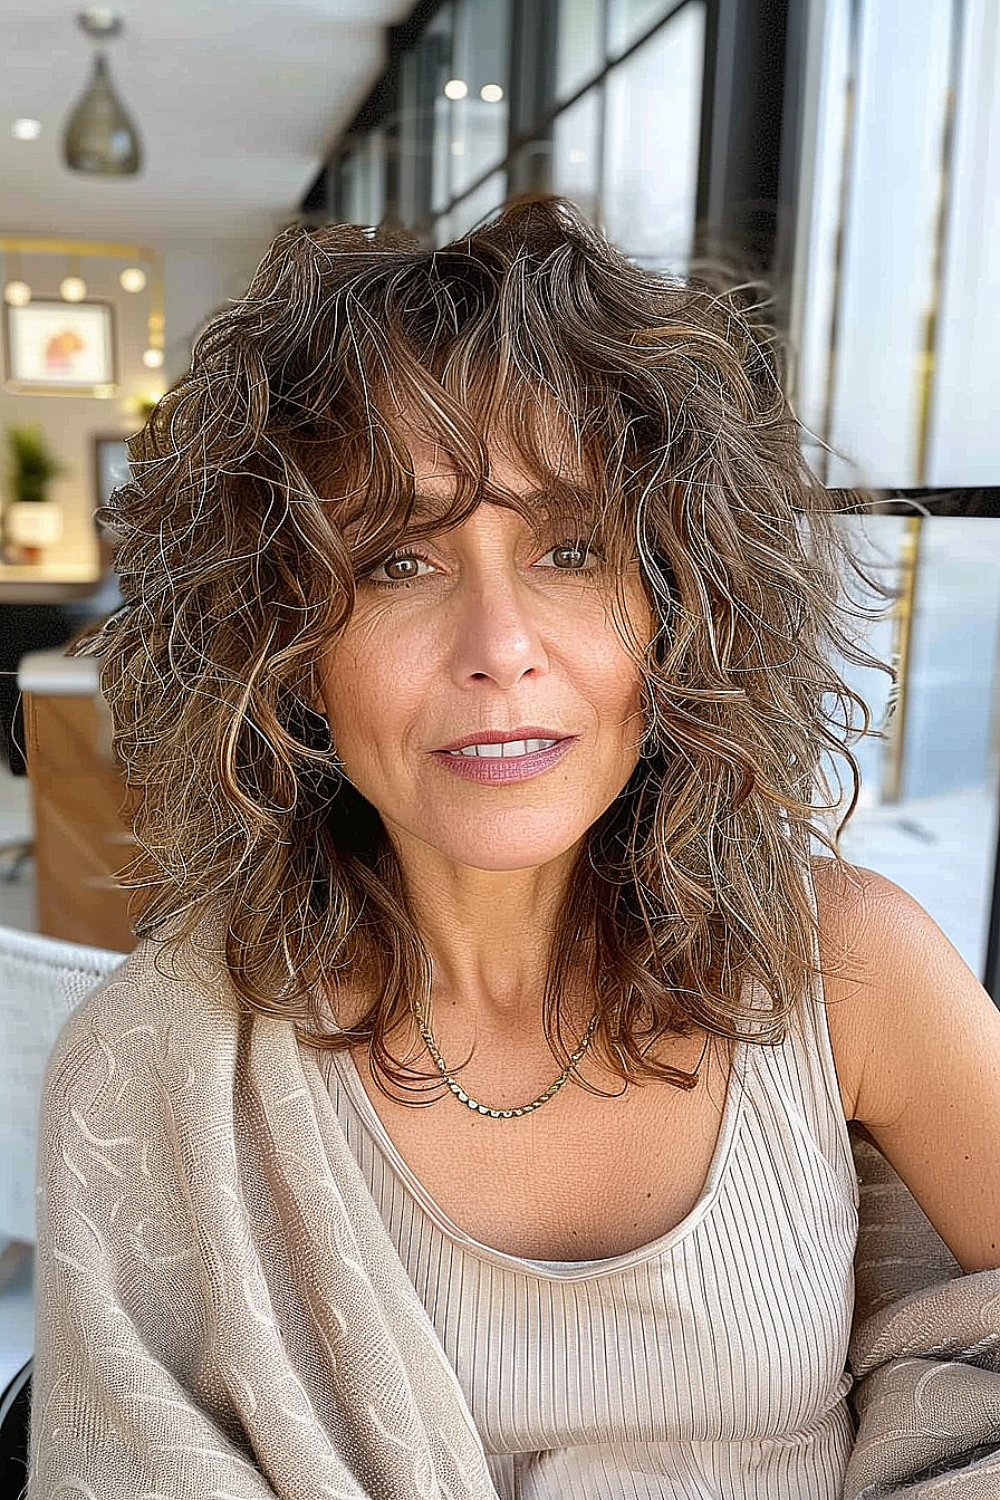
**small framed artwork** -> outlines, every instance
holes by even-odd
[[[118,380],[115,339],[114,308],[107,302],[68,303],[57,299],[36,299],[23,306],[5,305],[4,341],[7,389],[23,393],[80,395],[94,397],[114,396]]]
[[[129,460],[125,436],[118,434],[98,434],[93,437],[94,510],[106,504],[113,490],[127,482],[130,476]]]

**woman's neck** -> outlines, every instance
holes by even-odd
[[[432,964],[432,999],[436,1007],[457,1006],[493,1025],[539,1017],[556,928],[572,865],[567,856],[544,866],[512,871],[463,868],[433,857],[415,862],[404,855],[400,860],[408,904]]]

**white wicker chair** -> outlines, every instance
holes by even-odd
[[[105,976],[123,961],[125,954],[79,945],[0,926],[0,1099],[0,1241],[14,1241],[1,1258],[8,1261],[18,1245],[31,1245],[35,1238],[34,1188],[40,1096],[47,1058],[65,1018]]]

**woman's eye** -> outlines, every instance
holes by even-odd
[[[401,553],[387,559],[366,575],[367,581],[377,584],[405,583],[424,575],[419,570],[429,568],[426,560],[413,553]]]
[[[590,543],[584,540],[565,540],[554,547],[538,561],[544,565],[549,557],[553,561],[547,565],[564,572],[573,572],[590,571],[600,563],[600,555]]]
[[[364,581],[378,587],[387,587],[408,583],[435,571],[427,559],[416,553],[400,552],[386,559],[364,576]],[[601,562],[601,555],[591,543],[585,540],[568,539],[555,545],[536,564],[567,574],[593,571]]]

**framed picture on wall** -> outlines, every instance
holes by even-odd
[[[36,299],[21,307],[5,304],[4,341],[6,388],[20,393],[83,395],[93,397],[113,397],[118,383],[113,305],[101,301],[70,303],[56,299]]]
[[[129,479],[129,461],[125,436],[118,434],[97,434],[92,438],[94,487],[94,509],[105,504],[113,490]]]

